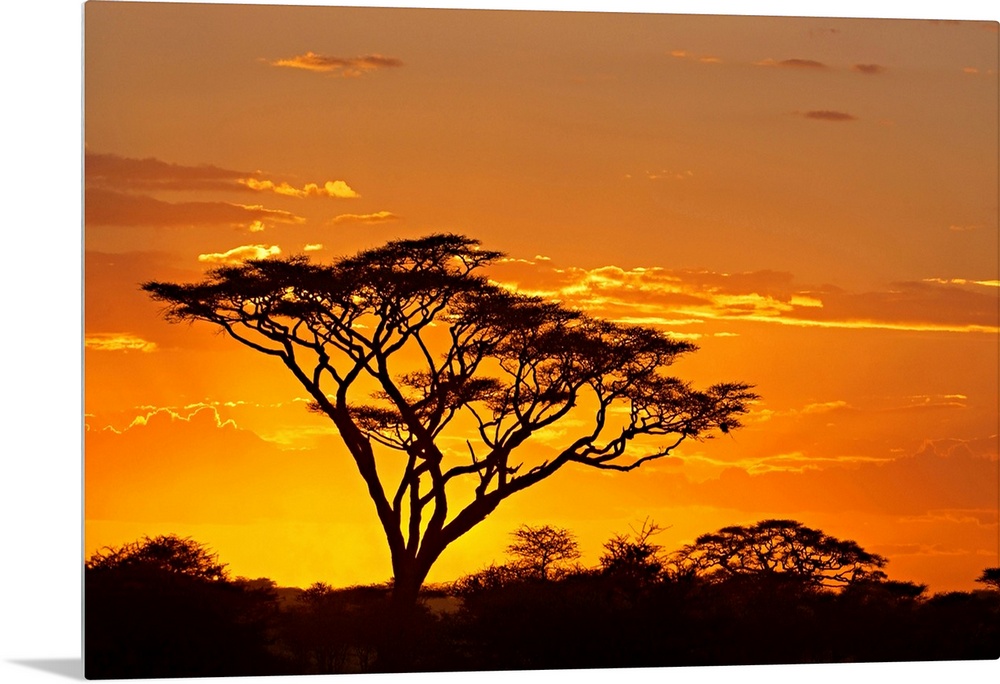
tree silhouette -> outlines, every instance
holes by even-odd
[[[674,554],[670,562],[674,576],[695,575],[715,579],[752,576],[772,576],[800,580],[816,586],[837,587],[863,580],[880,580],[886,578],[881,569],[887,562],[885,558],[865,551],[856,543],[849,540],[843,541],[807,527],[796,521],[769,519],[747,526],[732,526],[698,537],[693,545],[688,545]]]
[[[548,581],[552,572],[557,570],[561,564],[578,559],[580,555],[579,546],[573,534],[568,530],[547,525],[539,527],[523,525],[512,533],[514,540],[507,548],[507,552],[515,558],[515,564],[528,572],[531,576]]]
[[[474,573],[461,577],[454,582],[450,591],[457,596],[465,597],[494,591],[524,581],[524,576],[520,569],[508,564],[492,564]]]
[[[159,570],[211,581],[223,581],[227,579],[225,564],[219,564],[217,555],[202,544],[189,538],[182,538],[176,535],[161,535],[152,538],[148,537],[116,547],[106,547],[94,553],[85,563],[85,569],[93,571],[107,571],[128,568],[145,568],[151,570]]]
[[[301,256],[260,260],[213,269],[200,284],[146,282],[141,287],[165,307],[167,321],[209,321],[246,346],[285,365],[312,398],[312,409],[332,420],[367,487],[389,547],[394,578],[393,603],[403,612],[414,605],[427,572],[446,547],[487,517],[505,499],[544,480],[569,463],[624,472],[671,453],[681,442],[735,429],[754,395],[745,383],[724,383],[699,391],[664,372],[678,358],[696,347],[650,328],[603,321],[539,298],[518,294],[490,282],[480,271],[503,255],[465,236],[442,234],[393,242],[323,265]],[[558,449],[530,448],[532,436],[572,413],[575,425],[587,415],[589,424]],[[466,444],[463,451],[444,447],[457,442]]]
[[[279,606],[271,583],[265,580],[229,580],[217,557],[204,546],[189,539],[170,535],[144,539],[93,554],[85,563],[85,668],[87,678],[135,678],[278,674],[284,671],[283,661],[271,650],[273,629]]]
[[[313,674],[369,672],[376,659],[376,648],[381,617],[383,588],[378,586],[336,589],[322,582],[316,582],[302,592],[295,607],[285,612],[285,640],[303,666],[303,673]]]
[[[652,543],[651,538],[664,529],[647,519],[639,530],[632,529],[632,534],[617,534],[604,544],[605,553],[599,559],[602,572],[621,580],[625,580],[640,586],[657,581],[665,569],[665,564],[662,554],[662,546]]]
[[[984,584],[988,587],[995,590],[1000,590],[1000,567],[989,567],[984,569],[979,578],[974,581]]]

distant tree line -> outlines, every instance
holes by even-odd
[[[522,526],[513,532],[506,563],[489,565],[446,586],[424,587],[413,623],[401,630],[391,605],[392,583],[338,589],[319,582],[306,589],[279,588],[269,579],[231,578],[214,553],[195,541],[172,536],[149,538],[95,554],[85,564],[85,670],[90,679],[372,672],[647,667],[977,659],[1000,657],[1000,568],[986,568],[977,580],[985,589],[929,595],[923,585],[888,579],[885,558],[791,520],[765,520],[752,525],[723,527],[670,554],[654,541],[661,528],[648,519],[638,528],[608,539],[596,567],[581,567],[578,543],[570,531],[550,526]]]

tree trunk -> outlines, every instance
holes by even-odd
[[[419,655],[423,646],[420,642],[421,631],[420,626],[421,611],[418,603],[420,589],[430,567],[419,563],[418,559],[407,559],[397,565],[391,594],[385,615],[381,641],[378,651],[377,670],[385,672],[409,672],[414,670]]]

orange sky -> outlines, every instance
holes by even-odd
[[[429,580],[443,582],[502,558],[508,532],[523,523],[560,525],[577,532],[586,563],[596,563],[603,541],[649,518],[666,528],[657,541],[670,550],[719,527],[773,517],[794,518],[890,558],[889,577],[927,583],[932,591],[971,590],[982,567],[1000,564],[998,541],[998,316],[998,23],[364,9],[89,2],[85,13],[85,552],[160,532],[190,535],[214,548],[235,574],[303,586],[318,580],[338,585],[388,579],[390,563],[373,508],[331,425],[304,410],[304,391],[277,365],[202,325],[167,325],[137,285],[144,280],[194,280],[212,266],[258,255],[306,253],[322,260],[397,238],[446,231],[469,234],[510,257],[490,270],[492,279],[616,320],[654,325],[700,345],[675,370],[699,386],[732,379],[754,383],[761,397],[740,432],[706,443],[686,444],[671,458],[627,474],[565,469],[532,490],[516,496],[442,556]]]

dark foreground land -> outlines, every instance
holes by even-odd
[[[890,661],[995,659],[1000,657],[1000,591],[992,589],[927,596],[921,586],[884,580],[855,582],[836,591],[781,574],[707,579],[578,569],[547,578],[503,572],[482,573],[452,587],[426,590],[417,609],[405,620],[389,608],[389,586],[383,585],[336,590],[319,583],[306,590],[276,588],[269,580],[230,580],[222,574],[192,574],[143,565],[86,569],[85,668],[88,679],[373,672],[689,666]]]

